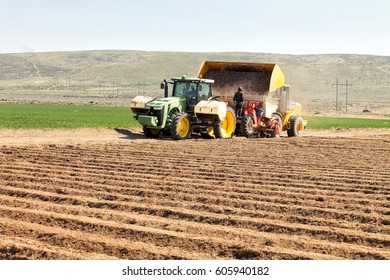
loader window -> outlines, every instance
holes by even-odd
[[[289,96],[289,87],[284,87],[281,89],[281,93],[279,105],[279,111],[282,112],[286,112],[288,110]]]

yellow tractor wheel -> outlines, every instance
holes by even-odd
[[[183,112],[176,114],[176,115],[173,119],[171,126],[171,136],[173,140],[181,140],[185,139],[189,137],[191,133],[191,125],[190,120],[187,113]]]
[[[214,133],[216,138],[232,138],[234,134],[236,127],[236,116],[234,111],[232,108],[228,107],[226,112],[226,116],[225,119],[218,123],[214,125]]]
[[[201,131],[200,133],[202,138],[205,139],[214,139],[215,137],[214,130],[213,126],[211,126],[206,129]]]

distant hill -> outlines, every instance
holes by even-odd
[[[183,75],[192,76],[196,75],[203,60],[246,61],[268,63],[278,63],[285,75],[285,82],[291,85],[291,93],[293,98],[302,102],[306,111],[330,111],[335,109],[336,88],[331,86],[338,80],[343,84],[347,81],[353,86],[348,88],[348,111],[360,111],[367,106],[375,110],[389,109],[390,105],[390,56],[352,55],[291,55],[252,53],[195,53],[173,52],[123,51],[84,51],[77,52],[30,53],[24,54],[0,54],[0,99],[4,102],[28,102],[32,101],[51,102],[74,102],[78,100],[82,103],[91,100],[100,103],[127,104],[130,97],[137,94],[146,94],[157,95],[162,94],[158,87],[161,81],[170,77]],[[340,108],[345,111],[345,86],[340,86]]]

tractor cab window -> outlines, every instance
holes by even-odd
[[[198,86],[199,92],[199,100],[206,100],[212,96],[210,84],[207,84],[203,83],[199,88]]]
[[[173,96],[177,97],[194,98],[196,99],[196,94],[197,84],[193,82],[176,82],[175,85],[174,89]]]

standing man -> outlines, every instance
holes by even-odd
[[[242,117],[243,102],[244,100],[242,89],[241,87],[238,87],[238,91],[234,94],[233,101],[235,102],[235,106],[236,112],[237,117]]]

